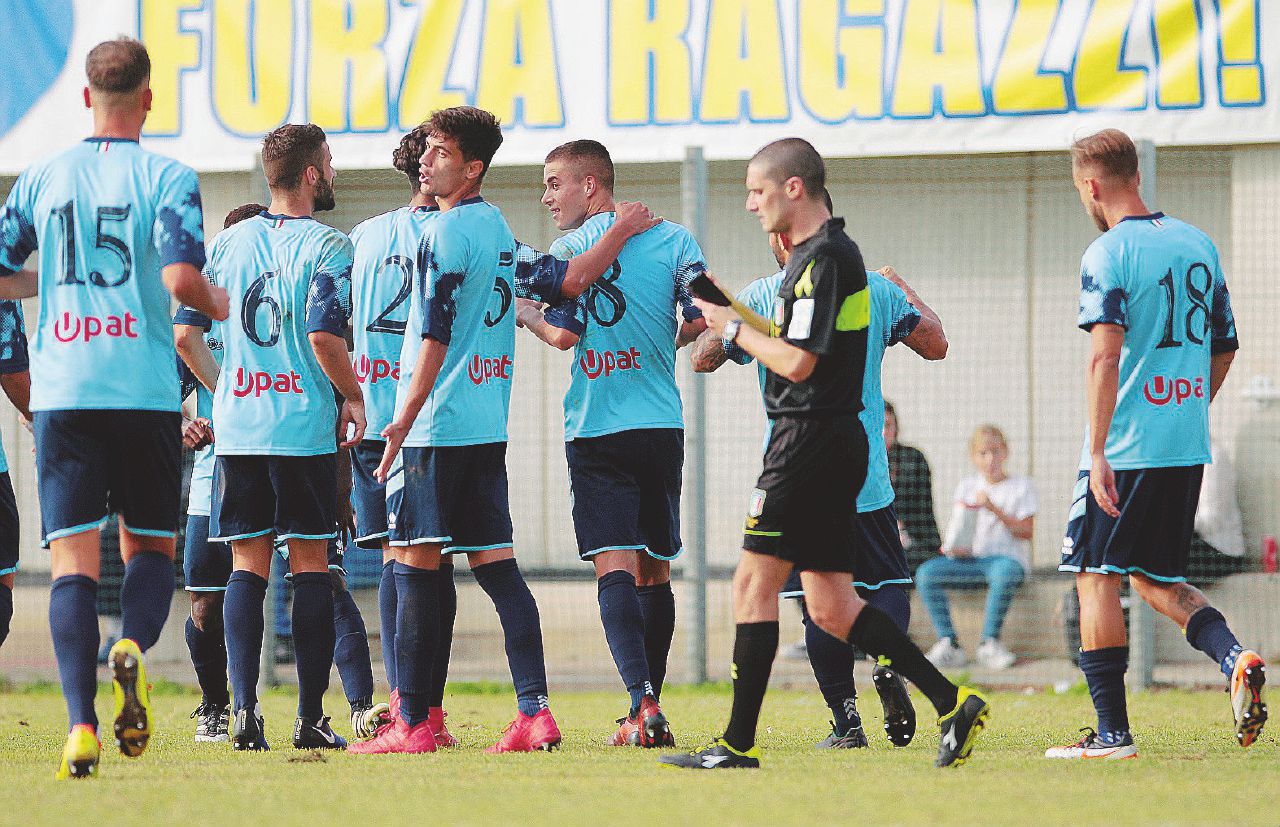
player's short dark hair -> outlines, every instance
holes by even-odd
[[[413,129],[403,137],[392,155],[393,167],[408,177],[414,189],[418,189],[419,181],[420,160],[427,148],[427,139],[431,131],[429,123],[423,123]]]
[[[794,177],[800,179],[810,199],[820,199],[826,185],[825,164],[816,149],[806,140],[799,138],[785,138],[771,143],[762,148],[751,159],[748,165],[759,165],[769,178],[777,182],[783,182]]]
[[[1138,159],[1136,146],[1128,135],[1117,129],[1106,129],[1081,138],[1072,143],[1071,154],[1073,166],[1091,168],[1101,176],[1122,182],[1132,181],[1138,175]]]
[[[480,160],[483,165],[481,176],[487,171],[493,158],[503,141],[500,122],[491,112],[471,106],[457,106],[433,112],[427,124],[431,135],[455,140],[466,162]]]
[[[565,143],[551,150],[545,158],[544,163],[550,163],[554,161],[564,161],[574,165],[579,173],[584,176],[589,175],[595,178],[602,188],[611,193],[614,189],[615,175],[614,166],[608,149],[600,142],[588,139],[582,139]]]
[[[268,184],[271,188],[290,190],[296,189],[301,183],[306,170],[310,165],[320,169],[323,163],[322,147],[326,141],[326,135],[319,126],[309,124],[286,124],[269,133],[264,139],[262,147],[262,164]]]
[[[828,212],[834,214],[834,207],[831,195],[828,189],[824,187],[823,190],[823,202]]]
[[[884,402],[884,411],[887,416],[892,416],[896,419],[897,417],[895,405],[886,399]]]
[[[151,64],[147,48],[138,40],[122,36],[97,44],[87,55],[85,65],[85,71],[90,88],[96,91],[117,94],[135,92],[149,79]]]
[[[223,229],[227,228],[243,221],[261,214],[267,210],[266,206],[256,203],[246,203],[229,211],[224,220]]]

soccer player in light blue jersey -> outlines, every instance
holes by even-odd
[[[1079,660],[1097,713],[1097,727],[1073,745],[1048,749],[1045,757],[1065,759],[1123,759],[1138,755],[1127,714],[1124,680],[1128,659],[1126,628],[1119,595],[1122,575],[1140,598],[1179,625],[1189,643],[1217,662],[1228,681],[1238,743],[1244,748],[1256,741],[1268,716],[1262,697],[1266,666],[1256,652],[1242,648],[1223,617],[1185,577],[1204,464],[1210,462],[1209,405],[1225,379],[1238,346],[1230,298],[1215,245],[1200,229],[1148,208],[1140,195],[1137,148],[1125,133],[1110,128],[1077,141],[1071,148],[1073,180],[1083,205],[1103,235],[1090,245],[1082,260],[1078,326],[1090,333],[1091,347],[1087,370],[1088,425],[1059,569],[1075,573],[1080,603],[1081,651]]]
[[[863,386],[863,408],[859,416],[869,441],[868,474],[856,500],[857,522],[861,537],[856,549],[855,586],[860,597],[887,614],[905,633],[910,620],[909,570],[898,532],[884,436],[884,403],[881,386],[882,361],[887,348],[901,342],[927,360],[944,359],[948,345],[939,317],[890,266],[876,271],[867,271],[871,308]],[[798,576],[793,573],[781,596],[801,600],[807,652],[816,680],[833,717],[831,735],[817,745],[821,748],[855,748],[868,746],[857,709],[853,670],[856,655],[848,644],[831,636],[813,622],[804,603]],[[897,746],[909,745],[915,730],[915,713],[903,679],[892,668],[877,664],[872,678],[884,708],[884,726],[891,743]],[[728,360],[745,365],[754,360],[751,355],[709,331],[702,334],[692,349],[691,362],[696,372],[712,372]],[[785,273],[781,272],[751,282],[738,293],[737,299],[761,316],[770,317]],[[786,237],[771,233],[769,245],[779,266],[784,267],[791,248]],[[765,388],[765,366],[758,364],[762,396]]]
[[[0,386],[18,411],[25,424],[30,422],[30,383],[28,346],[20,303],[13,301],[0,301]],[[16,501],[3,448],[0,445],[0,647],[8,636],[13,610],[13,588],[19,561],[20,527]]]
[[[227,295],[200,276],[204,258],[200,193],[193,170],[140,148],[138,140],[151,103],[149,55],[139,41],[122,38],[97,45],[87,56],[85,103],[93,112],[93,137],[29,168],[17,179],[0,221],[0,298],[40,297],[32,355],[32,398],[42,519],[52,558],[51,630],[71,726],[57,778],[93,776],[100,754],[94,708],[98,630],[95,608],[100,555],[99,531],[110,511],[118,511],[125,572],[122,594],[123,639],[113,647],[108,660],[116,682],[114,735],[125,756],[141,755],[151,732],[149,697],[142,655],[160,636],[174,585],[173,558],[180,503],[180,402],[170,321],[170,295],[218,320],[227,317]],[[21,269],[29,255],[39,250],[39,271]]]
[[[681,226],[667,221],[626,243],[610,270],[581,297],[546,309],[522,304],[519,321],[541,339],[561,349],[576,348],[565,406],[565,435],[579,556],[595,566],[602,625],[620,675],[630,695],[630,708],[609,740],[610,745],[669,746],[675,742],[659,701],[675,623],[675,604],[670,582],[670,562],[682,552],[679,524],[683,455],[682,405],[675,379],[676,348],[693,340],[706,327],[687,290],[688,281],[706,270],[703,255],[691,233]],[[613,164],[607,149],[596,141],[578,140],[556,147],[545,159],[543,200],[558,228],[569,231],[552,245],[551,254],[569,260],[587,249],[615,220]]]
[[[383,550],[383,566],[379,592],[383,662],[391,690],[390,705],[393,719],[399,711],[395,649],[397,594],[394,572],[395,553],[390,543],[385,485],[373,476],[387,447],[381,433],[394,419],[397,385],[419,245],[428,223],[441,215],[435,197],[427,193],[420,172],[420,158],[426,153],[430,124],[423,124],[406,134],[393,154],[392,165],[409,179],[413,193],[408,205],[369,219],[356,226],[350,234],[355,247],[353,273],[353,366],[365,390],[368,425],[365,439],[353,450],[353,492],[358,546]],[[513,289],[516,296],[538,296],[545,301],[577,296],[610,265],[627,238],[656,224],[643,204],[623,204],[624,217],[587,254],[568,264],[517,243]],[[433,659],[431,684],[428,694],[429,716],[437,747],[457,745],[446,726],[443,702],[457,602],[451,555],[443,555],[437,577],[440,612],[439,638]],[[501,302],[510,299],[500,292]]]
[[[263,167],[272,196],[268,211],[226,229],[212,243],[206,275],[231,294],[232,321],[222,326],[224,379],[216,384],[213,411],[217,430],[210,540],[231,543],[233,568],[224,597],[224,623],[234,711],[231,738],[235,750],[267,750],[256,693],[263,633],[263,610],[274,537],[287,541],[294,594],[292,614],[299,685],[298,715],[293,733],[294,748],[342,748],[346,742],[334,734],[322,709],[335,647],[333,592],[327,551],[336,534],[337,449],[358,443],[365,423],[363,395],[349,361],[344,335],[350,316],[351,241],[342,233],[314,220],[313,213],[334,208],[332,159],[323,131],[315,126],[290,124],[269,133],[262,144]],[[343,398],[340,417],[334,399],[334,387]]]

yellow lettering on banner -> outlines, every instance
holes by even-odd
[[[1226,106],[1261,105],[1264,99],[1262,70],[1259,52],[1258,7],[1257,0],[1220,0],[1219,9],[1221,40],[1221,103]]]
[[[1058,13],[1057,4],[1024,2],[1015,4],[1012,18],[992,85],[992,102],[994,110],[1001,114],[1016,113],[1020,114],[1065,112],[1068,108],[1066,82],[1062,73],[1042,72],[1043,59]]]
[[[716,122],[733,122],[745,117],[752,121],[780,121],[788,119],[789,113],[781,37],[781,27],[776,0],[711,0],[706,41],[700,105],[700,120]]]
[[[692,120],[691,59],[685,32],[689,24],[689,3],[685,0],[609,0],[609,121],[614,124],[683,123]],[[648,11],[652,1],[652,18]]]
[[[220,0],[214,6],[213,26],[212,77],[213,104],[216,115],[229,131],[246,135],[259,135],[274,129],[288,118],[292,97],[292,85],[294,25],[292,0]]]
[[[564,123],[549,4],[548,0],[487,0],[475,104],[492,112],[504,123],[521,123],[527,126],[558,126]]]
[[[384,3],[358,3],[351,0],[312,0],[310,7],[310,42],[308,76],[308,119],[326,130],[339,131],[382,131],[388,127],[387,83],[388,71],[382,44],[388,30],[388,6]]]
[[[884,115],[883,73],[884,59],[884,0],[800,0],[797,13],[799,30],[798,63],[798,89],[804,105],[819,120],[839,123],[852,117],[877,118]],[[855,22],[845,22],[850,17],[865,18]]]
[[[198,67],[200,43],[198,34],[181,28],[183,11],[201,8],[202,0],[139,0],[139,37],[147,47],[151,61],[151,88],[153,92],[153,104],[146,123],[146,134],[177,134],[181,129],[180,115],[181,81],[183,73]]]
[[[1165,108],[1199,107],[1203,105],[1201,38],[1201,28],[1195,0],[1154,0],[1154,31],[1158,72],[1157,76],[1156,97],[1159,106]]]
[[[1077,108],[1081,110],[1104,109],[1142,109],[1147,103],[1145,68],[1121,68],[1126,35],[1134,10],[1135,0],[1109,0],[1093,2],[1077,52],[1073,77]]]
[[[896,117],[929,117],[937,113],[935,98],[939,99],[941,112],[949,116],[980,115],[986,112],[978,50],[978,33],[975,3],[968,0],[905,0],[901,39],[893,90],[892,111]]]
[[[433,110],[467,104],[467,99],[462,91],[445,88],[453,44],[457,35],[464,7],[464,0],[419,0],[422,8],[413,42],[407,59],[398,105],[398,121],[402,128],[409,129],[424,121]]]

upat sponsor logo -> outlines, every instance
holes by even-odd
[[[353,369],[359,382],[375,385],[382,379],[389,379],[393,381],[398,381],[400,377],[400,364],[398,360],[394,362],[383,359],[370,359],[367,355],[363,354],[353,360]]]
[[[503,355],[499,357],[483,357],[476,353],[468,365],[468,375],[473,384],[478,386],[493,380],[510,380],[512,376],[513,361],[510,355]]]
[[[104,336],[111,338],[138,338],[137,325],[139,318],[128,312],[121,316],[79,316],[65,311],[59,316],[55,317],[53,333],[58,341],[65,343],[76,341],[88,342],[97,337]]]
[[[1164,406],[1172,403],[1179,406],[1189,399],[1205,399],[1205,383],[1203,377],[1192,379],[1181,377],[1156,376],[1147,381],[1143,388],[1143,392],[1147,401],[1156,406]]]
[[[579,362],[580,367],[589,380],[594,380],[602,376],[607,377],[616,372],[642,369],[640,362],[641,355],[637,348],[633,347],[626,350],[600,352],[590,348],[580,357]]]
[[[236,398],[244,398],[249,396],[260,397],[265,393],[292,394],[302,395],[304,392],[301,385],[301,375],[294,371],[273,374],[265,371],[248,371],[241,367],[236,369],[233,393]]]

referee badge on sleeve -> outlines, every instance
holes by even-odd
[[[791,318],[786,335],[788,339],[803,340],[809,338],[814,311],[814,299],[798,299],[793,303]]]
[[[766,496],[766,492],[757,488],[752,491],[749,507],[749,517],[753,518],[757,518],[762,514]]]

